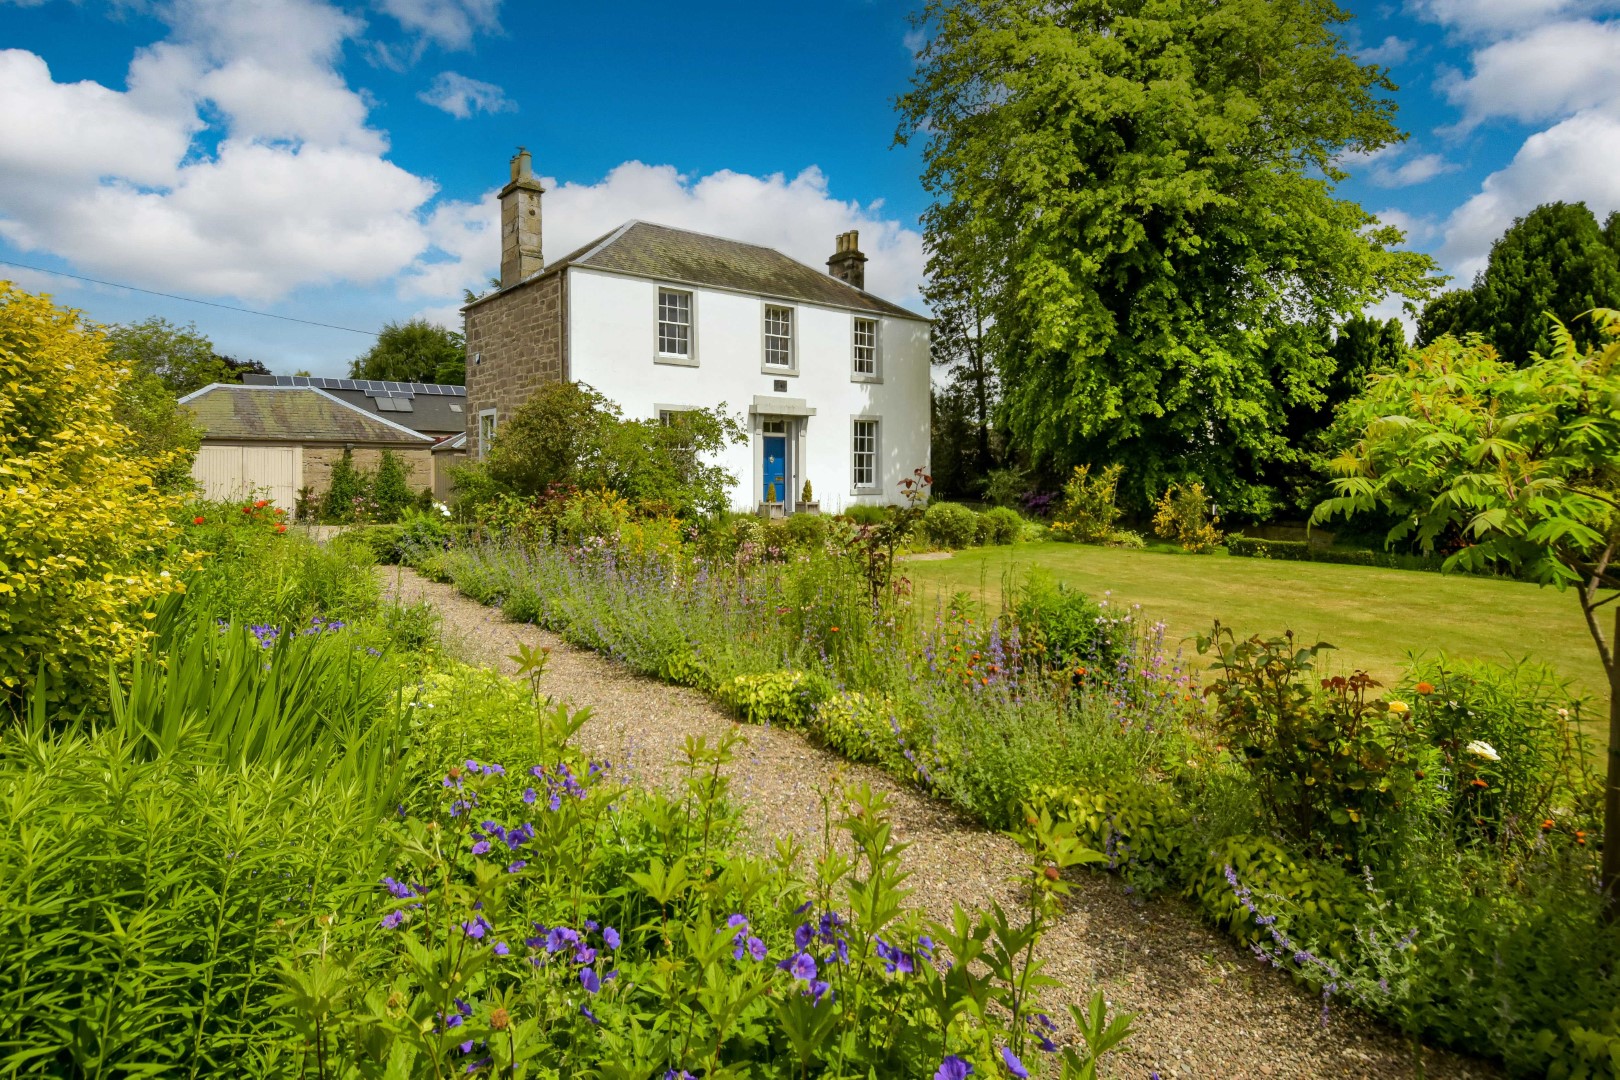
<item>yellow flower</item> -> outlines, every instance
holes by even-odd
[[[1409,706],[1403,702],[1399,701],[1389,701],[1387,707],[1389,712],[1399,715],[1404,714],[1410,711]]]

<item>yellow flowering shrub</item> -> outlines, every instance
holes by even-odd
[[[151,472],[160,463],[133,455],[130,433],[113,419],[117,390],[125,375],[107,360],[105,338],[82,324],[76,314],[0,280],[0,713],[16,710],[42,671],[48,696],[71,705],[82,704],[104,682],[109,664],[125,659],[146,638],[147,607],[154,598],[181,589],[179,564],[167,569],[162,563],[178,528],[173,521],[176,502],[154,488]]]

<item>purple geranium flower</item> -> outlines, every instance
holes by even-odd
[[[1018,1057],[1007,1047],[1002,1047],[1001,1055],[1006,1066],[1011,1075],[1022,1080],[1028,1080],[1030,1074]]]
[[[947,1055],[934,1075],[933,1080],[964,1080],[974,1074],[973,1066],[957,1055]]]
[[[586,967],[581,969],[579,977],[582,986],[588,993],[593,995],[599,992],[601,987],[601,980],[593,968]]]
[[[382,927],[389,929],[394,929],[400,926],[405,920],[404,911],[394,910],[385,915],[381,921]]]
[[[619,932],[612,926],[603,928],[602,935],[605,943],[610,950],[615,950],[619,948],[621,944],[621,938]]]

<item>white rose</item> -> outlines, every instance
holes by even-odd
[[[1500,762],[1500,757],[1496,750],[1489,744],[1478,740],[1470,742],[1465,748],[1467,752],[1493,762]]]

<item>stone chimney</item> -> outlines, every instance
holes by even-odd
[[[858,231],[853,230],[836,236],[836,250],[827,263],[830,275],[855,287],[864,290],[864,268],[867,258],[858,248]]]
[[[541,197],[544,190],[532,173],[530,153],[521,147],[510,163],[510,182],[500,191],[501,217],[501,288],[507,288],[540,271],[543,266],[541,243]]]

